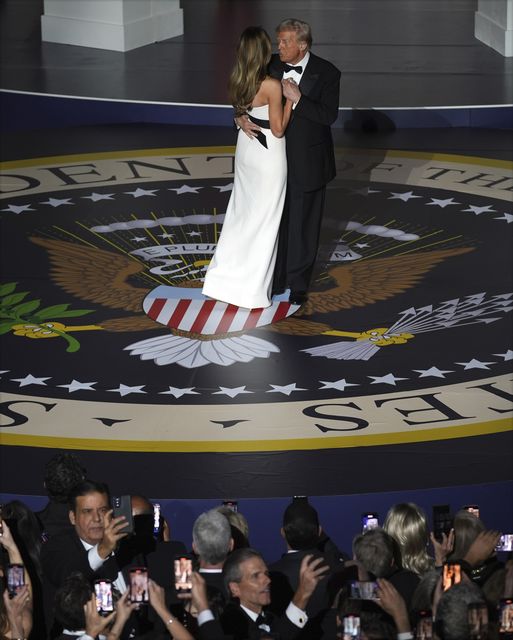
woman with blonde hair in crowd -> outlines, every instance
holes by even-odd
[[[445,560],[447,555],[452,547],[453,537],[452,531],[442,542],[436,540],[432,534],[430,536],[425,512],[417,505],[413,503],[400,503],[393,506],[388,512],[383,527],[386,532],[393,537],[398,546],[400,554],[400,561],[403,568],[411,571],[421,576],[435,566],[441,566]],[[427,548],[430,538],[435,551],[435,560],[428,553]]]

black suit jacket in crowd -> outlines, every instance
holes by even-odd
[[[337,118],[338,114],[340,83],[340,72],[334,65],[310,52],[310,58],[302,74],[299,85],[302,95],[293,112],[285,135],[287,152],[288,178],[290,182],[300,186],[305,191],[312,191],[322,187],[335,177],[335,160],[331,126]],[[284,65],[277,54],[273,54],[268,70],[271,76],[281,80],[284,70]]]
[[[246,613],[240,606],[238,602],[232,601],[227,606],[222,615],[220,620],[222,629],[225,635],[235,640],[257,640],[262,636],[262,631],[256,623]],[[269,612],[266,612],[267,619],[265,623],[269,625],[272,633],[279,635],[280,640],[293,640],[299,637],[301,629],[295,625],[288,619],[286,615],[276,616]],[[213,624],[208,623],[200,628],[201,638],[205,640],[216,640],[219,627]],[[213,633],[210,637],[209,633]]]
[[[308,549],[284,554],[280,559],[269,566],[269,570],[271,578],[271,603],[270,607],[273,612],[279,614],[285,611],[299,585],[299,576],[301,563],[306,555],[312,555],[316,558],[323,558],[323,564],[327,564],[330,568],[323,579],[317,585],[308,603],[306,610],[309,619],[300,637],[312,640],[326,636],[324,619],[332,604],[334,594],[330,591],[330,578],[343,567],[343,563],[328,558],[315,549]],[[333,638],[335,633],[333,628]]]

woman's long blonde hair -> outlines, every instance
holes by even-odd
[[[400,550],[402,567],[421,575],[433,567],[434,563],[427,553],[428,533],[428,528],[426,516],[423,510],[414,503],[401,503],[393,506],[388,512],[383,526],[384,530],[394,538],[398,544]]]
[[[247,27],[242,34],[237,49],[235,65],[231,74],[228,87],[230,100],[234,107],[236,116],[242,115],[250,109],[253,100],[267,74],[267,67],[271,57],[272,47],[270,37],[262,27]]]

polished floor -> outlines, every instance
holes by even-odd
[[[239,34],[249,24],[261,24],[272,34],[278,21],[292,15],[310,22],[313,30],[315,53],[332,61],[342,72],[340,106],[363,108],[513,104],[513,58],[506,58],[474,38],[474,15],[478,0],[181,0],[186,30],[182,36],[123,53],[43,42],[40,35],[40,16],[43,11],[43,0],[0,0],[0,56],[1,89],[131,100],[208,104],[227,104],[226,84]]]

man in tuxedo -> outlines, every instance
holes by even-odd
[[[73,529],[51,537],[42,547],[43,586],[47,621],[47,628],[51,628],[53,617],[53,600],[55,592],[63,583],[66,577],[72,573],[79,572],[91,581],[100,578],[110,579],[120,592],[126,591],[126,583],[121,572],[115,553],[118,544],[127,534],[124,530],[128,524],[124,516],[113,517],[107,485],[101,483],[85,480],[76,485],[70,494],[69,517]]]
[[[333,627],[331,633],[327,633],[327,637],[333,637],[335,633],[335,619],[330,620],[328,614],[333,602],[334,593],[330,589],[330,577],[337,571],[343,569],[343,563],[338,559],[327,557],[319,551],[318,546],[322,529],[320,525],[317,511],[305,498],[291,502],[284,511],[281,532],[287,546],[287,552],[269,567],[271,579],[271,610],[278,614],[283,612],[298,586],[302,561],[308,555],[322,559],[323,564],[328,565],[330,569],[316,587],[311,597],[306,610],[309,620],[301,636],[312,640],[323,637],[325,633],[323,627]]]
[[[286,141],[288,175],[286,200],[280,229],[278,251],[273,284],[273,293],[282,293],[287,286],[291,291],[289,301],[294,304],[303,304],[307,299],[307,294],[316,258],[327,183],[335,177],[335,160],[331,127],[338,115],[340,71],[329,62],[315,55],[310,51],[312,40],[310,25],[294,18],[281,21],[276,30],[278,43],[278,54],[273,55],[269,67],[269,74],[282,81],[283,95],[293,101],[293,112],[285,135]],[[251,138],[260,130],[246,115],[237,119],[237,123]]]
[[[314,559],[310,556],[306,556],[301,563],[298,586],[284,614],[280,616],[273,616],[264,609],[270,604],[270,579],[267,567],[261,555],[252,548],[237,549],[229,555],[223,567],[224,580],[234,600],[226,608],[221,617],[221,623],[224,633],[236,640],[256,639],[262,636],[263,632],[279,634],[281,640],[289,640],[297,637],[308,621],[308,617],[305,611],[308,602],[315,588],[327,569],[322,563],[322,559]],[[201,624],[202,637],[206,637],[204,631]]]

